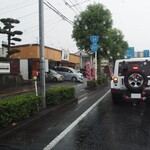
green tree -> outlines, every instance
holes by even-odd
[[[113,22],[111,13],[104,5],[99,3],[98,4],[94,3],[96,4],[90,5],[88,6],[86,10],[80,13],[80,15],[75,17],[72,34],[72,37],[76,42],[77,47],[81,50],[90,51],[90,47],[91,43],[90,38],[91,35],[98,35],[99,37],[99,42],[98,40],[99,47],[97,57],[98,63],[97,61],[99,67],[101,62],[101,58],[106,58],[112,61],[113,62],[117,59],[123,57],[125,49],[126,50],[128,46],[128,45],[126,41],[124,41],[124,37],[121,31],[115,28],[112,28]],[[98,67],[98,74],[102,73],[101,72],[100,68]]]
[[[110,60],[110,58],[113,63],[114,63],[116,59],[123,58],[124,58],[124,54],[128,46],[128,43],[124,40],[124,36],[121,30],[120,30],[116,28],[113,28],[109,30],[108,34],[102,44],[104,45],[102,46],[106,48],[105,49],[103,52],[106,57],[104,57]]]
[[[17,41],[19,42],[22,40],[19,38],[13,36],[18,35],[22,35],[23,33],[24,32],[20,31],[15,30],[17,31],[13,31],[11,30],[15,27],[11,24],[19,24],[20,22],[19,20],[10,18],[3,18],[1,19],[0,20],[3,24],[5,26],[2,28],[0,28],[0,34],[7,34],[7,38],[8,36],[7,40],[8,40],[7,44],[3,44],[2,42],[2,47],[8,48],[7,49],[7,56],[5,57],[9,58],[12,54],[20,52],[20,50],[18,49],[11,49],[11,46],[16,44],[11,42],[13,41]]]
[[[99,39],[98,43],[100,46],[100,48],[102,44],[104,40],[104,39],[108,32],[112,27],[112,17],[110,11],[103,5],[99,3],[97,4],[89,5],[86,10],[80,13],[80,15],[75,17],[73,28],[72,37],[76,42],[77,47],[81,50],[89,51],[90,49],[91,42],[90,41],[90,36],[93,35],[98,35],[100,39]],[[100,50],[99,48],[98,52]]]

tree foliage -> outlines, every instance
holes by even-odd
[[[80,15],[75,17],[72,34],[72,37],[76,42],[77,47],[81,50],[89,51],[90,49],[91,42],[90,41],[90,36],[93,35],[97,35],[99,36],[99,40],[98,43],[100,47],[98,50],[98,57],[101,57],[108,58],[108,53],[106,52],[110,51],[111,56],[112,54],[112,59],[114,60],[118,57],[117,53],[119,52],[121,58],[128,45],[126,41],[124,41],[124,37],[122,32],[119,30],[115,28],[112,28],[113,24],[112,16],[110,11],[102,4],[98,3],[99,4],[94,3],[96,4],[90,5],[88,6],[86,10],[80,13]]]
[[[100,39],[98,43],[100,45],[102,41],[102,39],[106,34],[108,31],[112,26],[112,20],[110,11],[107,9],[101,4],[96,4],[92,5],[89,5],[86,10],[80,13],[80,15],[75,18],[74,23],[72,35],[73,39],[76,41],[77,47],[81,50],[89,50],[91,42],[90,43],[90,39],[89,41],[91,35],[97,35],[101,38]]]
[[[10,55],[20,52],[20,50],[16,49],[11,49],[11,46],[16,44],[11,42],[12,41],[19,41],[17,42],[21,41],[21,39],[13,36],[18,35],[22,35],[23,33],[24,32],[20,31],[15,30],[17,31],[12,31],[13,27],[14,28],[13,24],[19,24],[20,22],[19,20],[10,18],[3,18],[1,19],[0,20],[3,24],[3,28],[0,28],[0,34],[7,34],[7,38],[8,36],[7,40],[8,40],[7,44],[2,43],[2,47],[8,48],[7,49],[7,56],[5,57],[9,58],[10,56]]]
[[[125,40],[124,42],[124,36],[121,30],[120,30],[116,28],[112,28],[108,33],[107,37],[106,38],[103,43],[103,47],[105,47],[105,50],[103,51],[105,54],[106,58],[114,63],[116,59],[123,58],[124,56],[124,54],[128,46],[128,44]]]

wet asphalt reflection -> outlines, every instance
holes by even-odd
[[[138,103],[134,105],[130,103],[125,103],[118,105],[113,105],[111,101],[111,97],[110,96],[106,98],[108,99],[104,99],[102,103],[98,106],[87,116],[63,139],[52,149],[57,150],[67,150],[65,149],[72,150],[149,150],[150,148],[150,141],[149,143],[150,137],[150,104],[146,105],[143,103]]]

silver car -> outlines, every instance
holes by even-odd
[[[60,67],[56,67],[53,69],[57,70],[55,71],[64,76],[65,80],[70,80],[75,82],[76,81],[83,82],[84,76],[83,78],[83,74],[79,73],[74,69],[70,67],[66,67],[62,66]]]
[[[46,75],[46,81],[54,81],[52,82],[64,81],[64,76],[56,72],[55,70],[49,69],[49,71]]]

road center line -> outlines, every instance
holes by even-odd
[[[110,92],[110,90],[106,93],[99,99],[90,107],[81,115],[71,124],[62,132],[53,140],[42,150],[50,150],[62,139],[67,135],[65,134],[67,134],[82,120],[90,111],[91,113],[91,110],[95,108]]]

